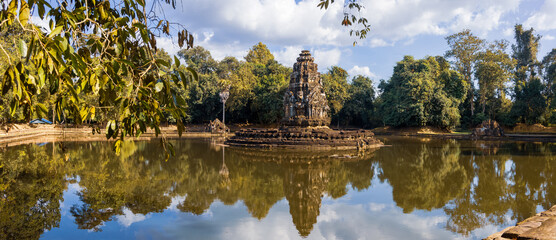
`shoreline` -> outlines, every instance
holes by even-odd
[[[8,147],[27,144],[50,142],[59,142],[68,141],[77,142],[100,141],[115,141],[115,139],[107,139],[105,129],[101,128],[99,133],[93,132],[93,129],[89,126],[70,127],[62,125],[38,125],[21,124],[15,125],[8,132],[4,127],[0,132],[0,147]],[[168,139],[180,138],[176,126],[168,126],[160,128],[161,133],[157,137],[153,130],[149,129],[139,137],[133,137],[127,136],[126,139],[137,140],[149,140],[163,138],[170,138]],[[213,134],[209,132],[204,132],[200,131],[194,126],[190,126],[183,132],[181,138],[196,138],[221,137],[223,134]]]
[[[375,133],[375,136],[385,136],[408,137],[433,138],[440,139],[468,140],[489,141],[514,141],[537,142],[556,142],[556,134],[544,133],[509,133],[502,137],[489,136],[479,137],[472,137],[471,134],[444,133],[400,133],[391,132],[387,133]]]
[[[114,141],[114,139],[106,139],[105,131],[102,127],[100,133],[93,133],[93,129],[89,126],[77,126],[34,124],[15,124],[7,131],[4,125],[0,131],[0,146],[5,147],[34,143],[72,141],[80,142],[93,141]],[[505,137],[485,137],[473,138],[470,134],[464,133],[430,133],[408,132],[401,129],[400,130],[380,131],[373,131],[376,137],[386,137],[390,136],[445,139],[466,140],[495,141],[515,141],[538,142],[556,142],[556,133],[546,132],[517,132],[507,133]],[[157,137],[151,129],[139,137],[126,137],[127,139],[138,140],[149,140],[159,138],[180,138],[176,127],[171,125],[160,127],[161,132]],[[187,125],[185,130],[182,134],[181,138],[199,138],[222,137],[224,134],[214,134],[210,132],[204,131],[204,127],[200,125]],[[227,136],[233,136],[234,133],[240,129],[254,128],[251,126],[230,126],[234,130]],[[265,127],[254,127],[263,129]]]

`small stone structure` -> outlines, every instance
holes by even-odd
[[[491,235],[484,240],[510,240],[514,239],[527,240],[552,240],[556,239],[556,206],[552,206],[549,210],[539,213],[534,216],[527,219],[521,222],[517,223],[517,226],[509,227],[497,233]]]
[[[482,122],[477,128],[473,129],[471,136],[475,138],[482,137],[504,137],[505,135],[503,130],[500,125],[496,121],[492,120],[489,119]]]
[[[303,50],[293,67],[293,71],[290,77],[290,84],[284,95],[284,116],[282,123],[287,126],[327,126],[330,122],[328,115],[329,108],[326,96],[321,81],[320,74],[317,70],[317,65],[308,50]]]
[[[331,122],[328,113],[329,108],[328,104],[321,80],[320,75],[317,71],[317,65],[308,50],[302,51],[294,65],[290,80],[289,86],[284,96],[284,117],[281,122],[282,126],[277,129],[243,129],[235,133],[236,134],[225,142],[233,146],[264,147],[305,148],[315,148],[352,149],[363,150],[377,147],[382,145],[382,142],[374,138],[374,134],[366,130],[334,131],[326,126]]]
[[[226,125],[219,120],[220,119],[215,119],[214,121],[210,121],[209,125],[207,126],[208,130],[209,131],[214,134],[219,134],[229,132],[229,130]]]

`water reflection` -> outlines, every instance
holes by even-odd
[[[216,200],[230,206],[242,202],[251,216],[260,220],[266,217],[273,206],[283,199],[287,200],[292,221],[300,236],[309,236],[314,229],[320,214],[323,196],[340,199],[351,189],[358,191],[370,191],[374,179],[391,186],[393,202],[407,214],[419,210],[429,211],[441,209],[447,218],[444,228],[463,236],[486,225],[504,226],[531,216],[539,208],[549,208],[556,203],[555,145],[530,143],[498,143],[404,139],[384,139],[390,146],[358,158],[329,158],[344,155],[340,153],[283,152],[226,148],[200,140],[175,141],[176,157],[165,161],[158,143],[138,142],[125,142],[119,156],[115,155],[110,144],[106,142],[53,144],[43,146],[29,145],[3,149],[0,158],[0,239],[38,239],[43,232],[61,226],[60,203],[69,183],[78,183],[80,188],[77,194],[80,201],[70,207],[70,214],[78,229],[102,231],[104,226],[120,215],[162,213],[174,203],[179,211],[200,215],[208,211]]]

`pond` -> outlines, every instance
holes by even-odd
[[[224,148],[206,139],[187,139],[174,141],[176,156],[166,160],[159,141],[124,142],[121,155],[116,155],[109,142],[74,142],[25,145],[0,149],[0,239],[301,239],[480,239],[533,215],[556,204],[556,145],[547,143],[481,142],[408,138],[382,138],[387,146],[357,158],[342,158],[343,154],[328,152],[265,151],[254,149]]]

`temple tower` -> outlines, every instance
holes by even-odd
[[[299,126],[303,127],[314,126],[327,126],[330,122],[328,115],[329,108],[325,93],[321,82],[320,74],[317,70],[317,65],[308,50],[303,50],[297,59],[293,66],[293,71],[290,77],[290,82],[284,96],[284,116],[282,123],[287,126]]]

